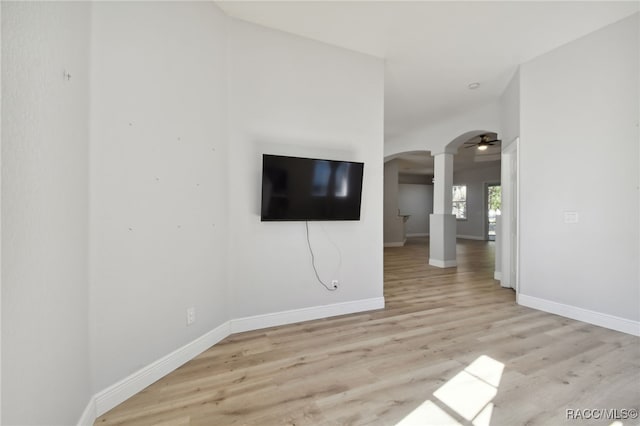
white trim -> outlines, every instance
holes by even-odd
[[[456,267],[457,265],[457,261],[455,260],[442,260],[430,258],[429,261],[429,265],[430,265],[442,268]]]
[[[515,143],[516,167],[516,212],[515,216],[516,224],[516,246],[515,250],[516,258],[516,280],[514,289],[517,295],[520,291],[519,287],[520,279],[520,250],[521,228],[520,224],[521,208],[521,202],[520,204],[521,194],[520,185],[521,181],[520,146],[520,138],[516,136]]]
[[[93,425],[97,418],[176,369],[225,338],[234,333],[299,322],[384,308],[385,304],[384,297],[380,297],[305,308],[235,319],[226,322],[200,337],[128,376],[116,383],[97,393],[90,399],[77,424],[79,426]]]
[[[384,247],[403,247],[406,241],[406,238],[404,241],[400,242],[394,242],[384,243]]]
[[[475,240],[479,240],[484,241],[485,239],[485,238],[481,236],[465,235],[456,235],[456,238],[462,239]]]
[[[2,394],[2,364],[3,366],[2,357],[2,332],[0,331],[0,425],[2,422],[2,405],[1,401],[3,401]],[[2,186],[2,171],[4,162],[2,160],[2,139],[0,136],[0,189]],[[2,223],[4,223],[2,219],[2,200],[4,197],[0,196],[0,241],[4,241],[2,234]],[[3,307],[2,296],[3,291],[0,291],[0,330],[3,330],[2,323],[2,305]],[[2,271],[2,261],[3,257],[1,248],[3,244],[0,244],[0,271]],[[0,289],[4,288],[2,284],[2,274],[0,274]],[[0,101],[0,117],[4,117],[2,114],[2,106]],[[2,97],[2,84],[0,84],[0,100]],[[2,17],[2,7],[0,7],[0,22],[2,22],[1,15]],[[2,63],[1,54],[0,56],[0,68],[5,69],[1,67]]]
[[[502,275],[500,271],[494,271],[494,280],[496,280],[501,281],[502,277]]]
[[[235,333],[300,322],[335,316],[379,309],[383,309],[385,305],[384,297],[378,297],[334,304],[317,306],[259,315],[230,320],[230,329],[231,333]]]
[[[221,325],[209,332],[176,350],[144,367],[98,393],[94,396],[96,417],[100,416],[184,364],[228,336],[230,334],[229,321]]]
[[[96,409],[95,396],[92,396],[87,405],[81,416],[77,423],[78,426],[93,426],[95,421],[98,416],[96,414]]]
[[[578,307],[564,304],[527,295],[521,293],[517,295],[517,303],[520,305],[562,316],[595,325],[618,331],[636,336],[640,336],[640,322],[585,309]]]
[[[409,233],[408,232],[407,237],[426,237],[430,235],[428,232],[426,233]]]
[[[513,288],[517,295],[519,291],[520,261],[520,150],[520,140],[517,136],[512,142],[502,148],[501,171],[502,199],[501,240],[501,272],[504,272],[501,282],[501,286],[507,288]],[[512,173],[511,158],[515,159],[515,183],[511,178]],[[513,221],[515,221],[515,242],[512,241],[512,231]],[[515,261],[515,274],[512,273],[512,261]],[[514,193],[515,191],[515,199],[511,199]]]

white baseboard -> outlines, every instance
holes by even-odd
[[[494,279],[500,281],[501,281],[502,277],[502,275],[500,271],[494,271]]]
[[[209,332],[143,368],[94,395],[83,412],[77,426],[92,426],[97,418],[184,364],[233,333],[254,330],[269,327],[311,320],[384,308],[385,304],[384,297],[380,297],[312,307],[236,319],[228,321]]]
[[[408,232],[407,237],[426,237],[430,235],[429,233],[409,233]]]
[[[456,235],[456,238],[462,239],[477,240],[484,241],[485,239],[485,238],[480,236],[466,235]]]
[[[230,323],[231,333],[235,333],[294,323],[366,311],[384,308],[384,297],[374,298],[312,307],[247,317],[231,320]]]
[[[184,364],[223,339],[230,334],[229,322],[226,322],[211,331],[152,363],[144,367],[118,382],[99,392],[94,396],[96,417],[100,416]]]
[[[622,332],[636,336],[640,336],[640,322],[626,319],[610,315],[577,307],[522,294],[521,292],[517,298],[517,303],[521,305],[573,319],[610,329]]]
[[[457,261],[455,260],[449,260],[447,261],[430,258],[429,261],[429,265],[430,265],[442,268],[456,267],[457,265]]]
[[[401,247],[405,245],[406,239],[404,241],[400,242],[394,242],[384,243],[384,247]]]
[[[97,416],[95,400],[95,395],[89,401],[86,407],[77,423],[78,426],[93,426],[95,421],[98,416]]]

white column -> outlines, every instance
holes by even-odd
[[[443,268],[457,266],[456,257],[456,219],[452,212],[453,159],[453,154],[445,152],[444,153],[432,154],[434,157],[434,213],[430,215],[430,253],[429,264],[435,266]]]
[[[434,214],[452,214],[452,196],[453,174],[453,154],[448,153],[434,154]]]

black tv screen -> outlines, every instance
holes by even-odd
[[[261,221],[319,221],[342,220],[360,220],[360,215],[363,172],[364,163],[270,155],[263,154]]]

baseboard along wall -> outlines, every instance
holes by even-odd
[[[535,297],[519,293],[517,296],[517,303],[524,306],[569,318],[610,329],[637,336],[640,336],[640,322],[627,319],[577,307]]]
[[[205,351],[231,334],[282,325],[385,308],[384,297],[380,297],[285,311],[229,320],[202,336],[148,365],[96,394],[90,399],[77,424],[79,426],[92,426],[97,418]]]
[[[78,422],[78,426],[92,426],[97,418],[205,351],[231,334],[299,322],[385,308],[385,302],[383,297],[284,311],[229,320],[204,335],[163,357],[94,395],[89,401]],[[538,298],[520,293],[517,297],[517,303],[524,306],[633,335],[640,336],[640,322],[635,321]]]
[[[427,233],[406,233],[407,237],[427,237],[431,234]]]
[[[485,241],[483,240],[487,239],[482,236],[466,235],[456,235],[456,238],[463,239],[474,240]]]

